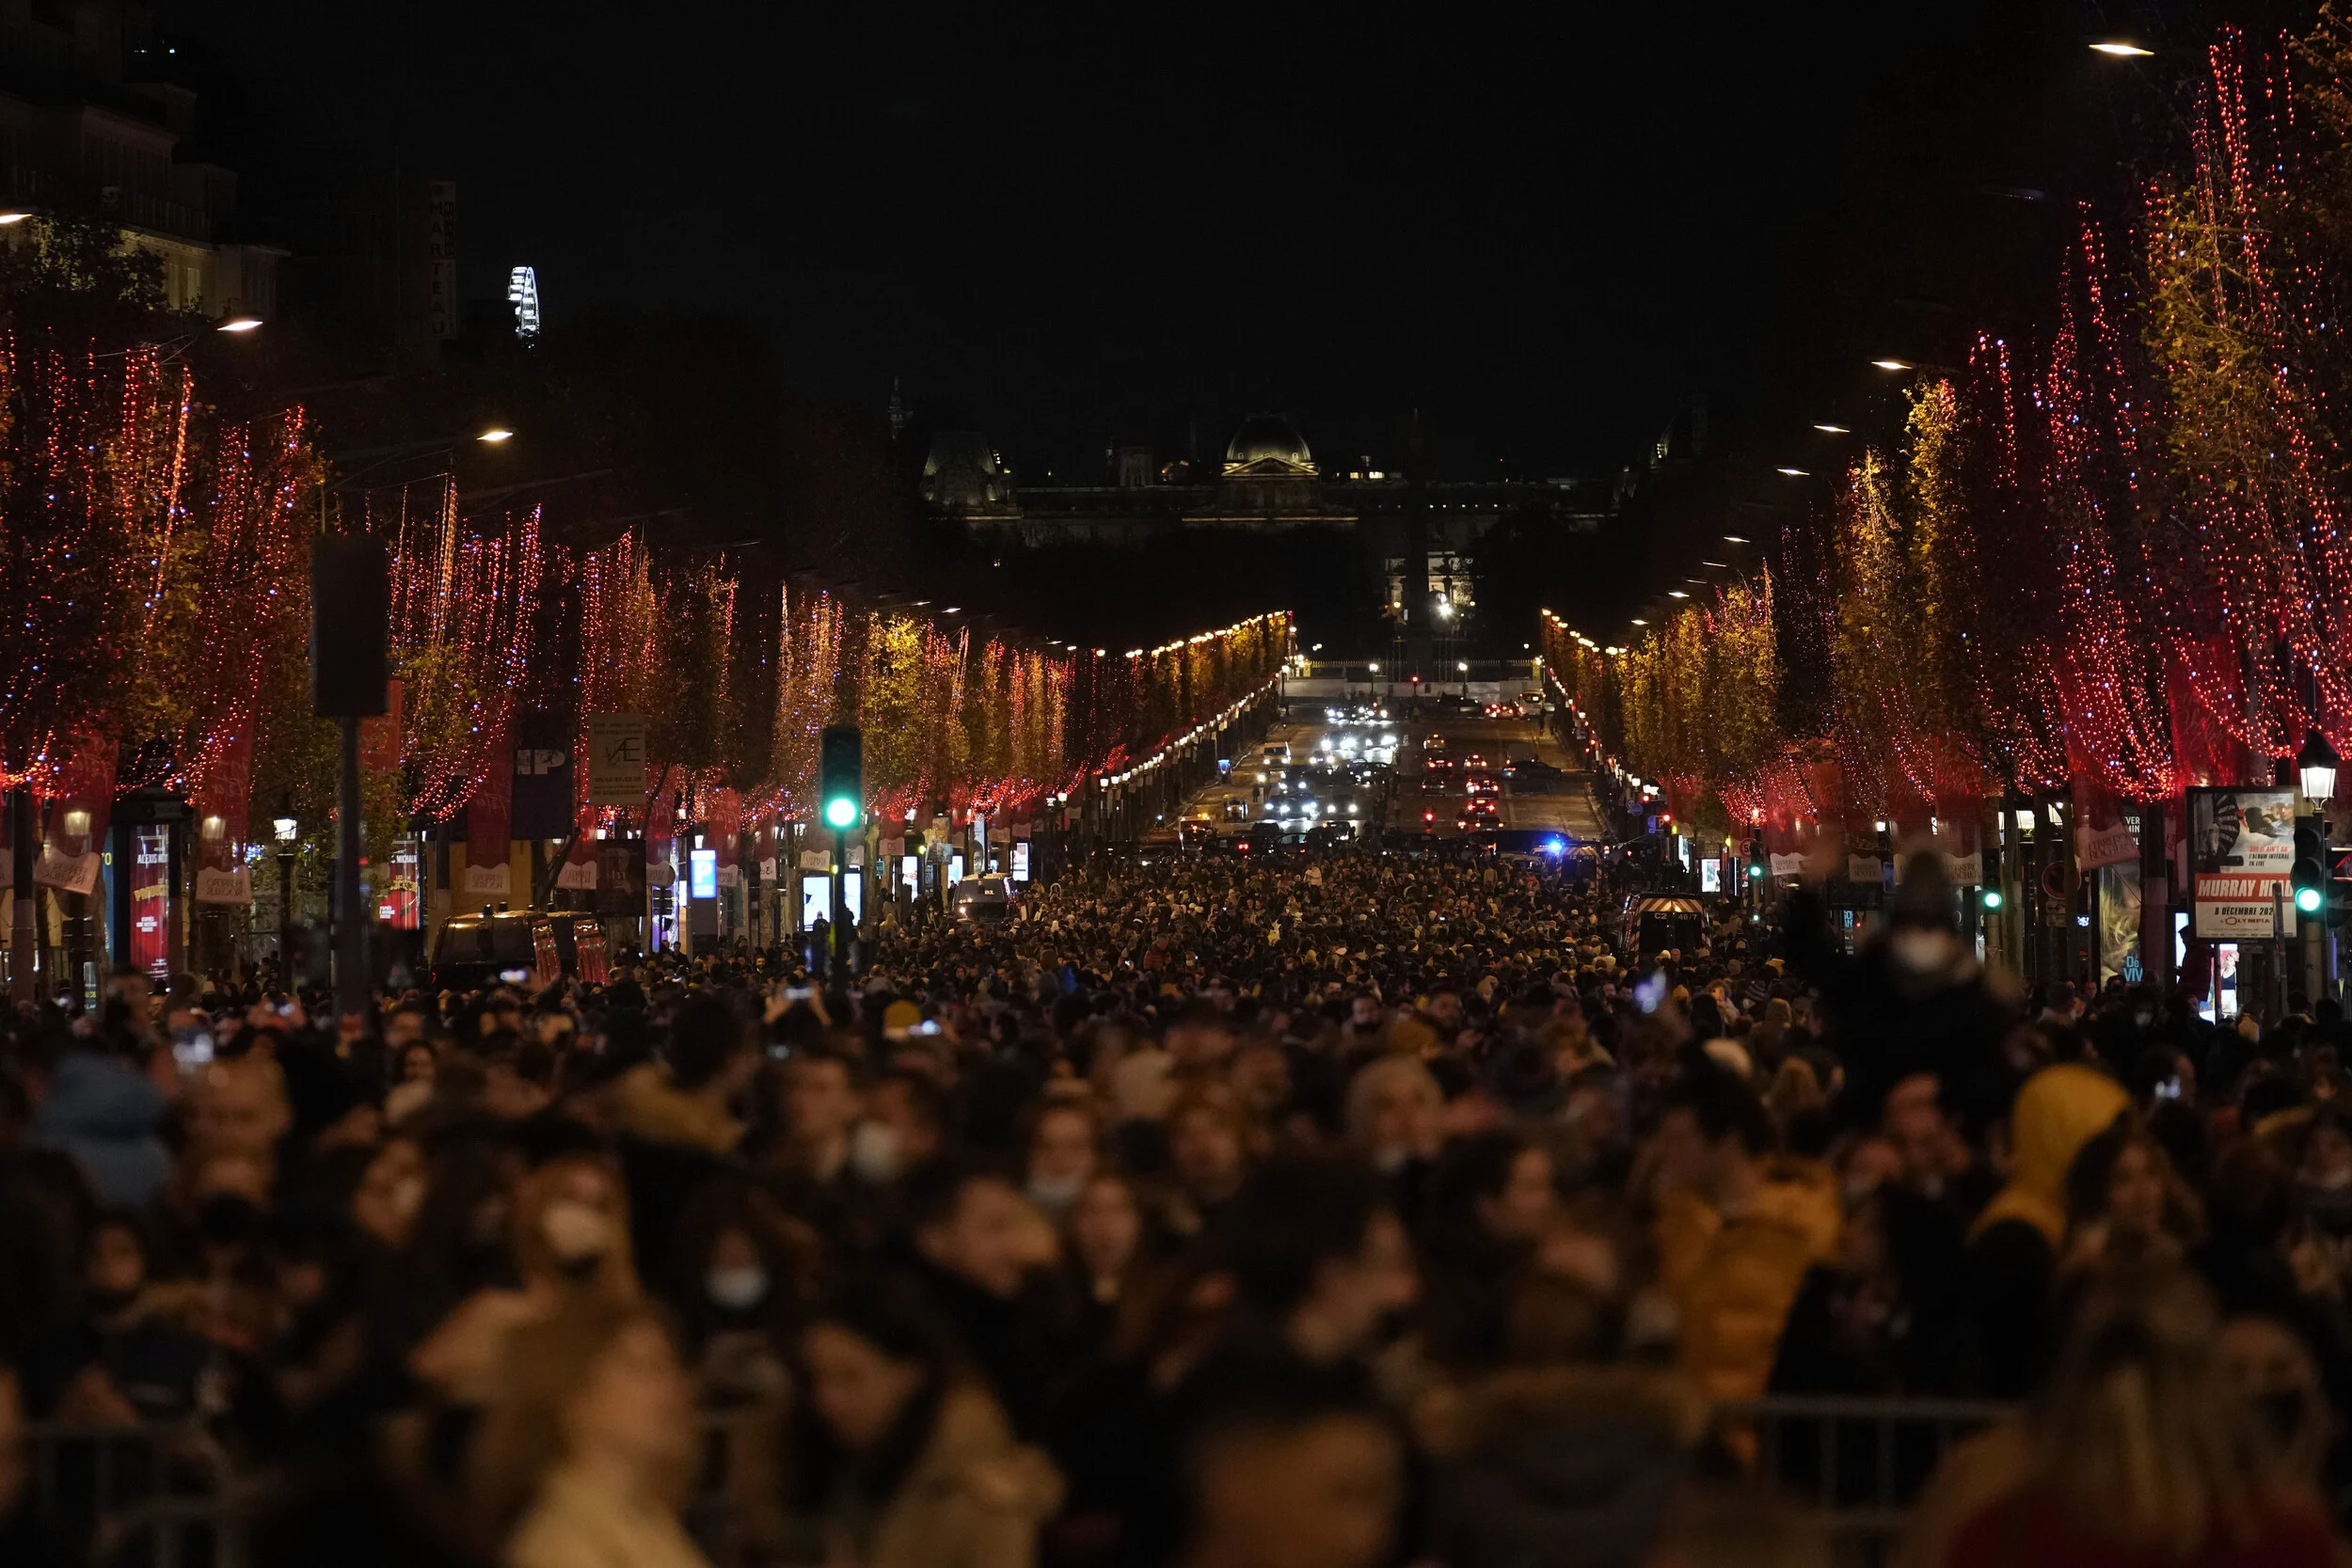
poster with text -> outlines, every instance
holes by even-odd
[[[2273,939],[2282,934],[2282,912],[2292,909],[2288,884],[2293,863],[2295,793],[2290,787],[2195,787],[2188,791],[2189,846],[2193,889],[2193,935],[2201,940],[2238,941]]]

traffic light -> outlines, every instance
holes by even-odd
[[[821,732],[818,780],[819,815],[825,825],[839,832],[856,827],[863,813],[862,731],[854,725],[832,725]]]
[[[2352,847],[2329,846],[2325,853],[2328,878],[2326,920],[2330,927],[2342,927],[2352,914]]]
[[[2295,906],[2298,913],[2306,917],[2318,917],[2327,906],[2328,880],[2326,846],[2316,817],[2297,818],[2295,833],[2295,858],[2290,876]]]
[[[1986,911],[1997,911],[2003,907],[2004,895],[1999,886],[1988,884],[1980,891],[1980,902]]]
[[[1752,835],[1748,847],[1749,874],[1752,879],[1760,880],[1768,877],[1768,864],[1763,842],[1760,836]]]

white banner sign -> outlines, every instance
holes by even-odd
[[[1774,853],[1770,856],[1770,868],[1772,876],[1775,878],[1797,877],[1803,874],[1805,857],[1801,853]]]
[[[1883,862],[1877,856],[1851,856],[1847,857],[1847,878],[1849,882],[1858,884],[1883,884],[1884,879]]]
[[[468,865],[465,870],[462,889],[465,894],[490,896],[511,896],[512,867],[505,863],[489,865]]]
[[[740,881],[740,871],[738,865],[722,865],[717,868],[717,884],[720,888],[732,890],[738,887]]]
[[[207,905],[250,906],[253,902],[250,871],[241,867],[232,870],[200,869],[197,873],[195,902]]]
[[[777,879],[778,864],[777,857],[762,858],[757,863],[758,875],[762,883],[772,883]]]
[[[45,851],[36,863],[33,873],[34,883],[87,895],[94,890],[101,864],[101,856],[96,850],[78,856],[60,855],[53,851]]]
[[[589,800],[592,805],[644,808],[646,795],[646,720],[642,714],[589,715]]]
[[[560,889],[578,891],[594,891],[599,886],[597,863],[593,860],[583,861],[566,861],[558,870],[555,886]]]

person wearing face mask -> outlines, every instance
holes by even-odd
[[[716,1184],[698,1197],[686,1212],[664,1294],[676,1314],[685,1352],[706,1406],[723,1407],[780,1401],[786,1390],[784,1372],[804,1310],[809,1267],[771,1196],[746,1182]]]
[[[1412,1208],[1422,1179],[1444,1140],[1444,1093],[1428,1069],[1413,1056],[1391,1055],[1376,1058],[1359,1069],[1346,1089],[1346,1124],[1350,1141],[1384,1177],[1396,1184],[1401,1202]]]
[[[1826,904],[1814,887],[1795,888],[1784,902],[1784,942],[1796,976],[1819,990],[1849,1075],[1839,1113],[1850,1125],[1872,1125],[1890,1088],[1917,1073],[1932,1074],[1970,1117],[1991,1118],[2004,1109],[2015,1085],[1992,1048],[2008,1030],[2009,1010],[1953,927],[1952,889],[1940,853],[1911,855],[1883,924],[1852,957],[1845,954],[1830,931]]]
[[[1035,1114],[1025,1141],[1025,1193],[1043,1213],[1057,1220],[1066,1213],[1101,1165],[1102,1128],[1089,1106],[1083,1100],[1048,1102]]]
[[[947,1118],[946,1101],[936,1082],[921,1073],[900,1068],[881,1075],[866,1098],[866,1116],[851,1130],[848,1154],[850,1169],[863,1181],[877,1188],[891,1185],[934,1158],[945,1148]]]
[[[370,1158],[351,1200],[351,1218],[360,1230],[383,1246],[395,1252],[405,1245],[423,1200],[426,1189],[425,1162],[421,1145],[406,1137],[389,1138]]]
[[[611,1165],[592,1156],[569,1153],[549,1161],[524,1178],[515,1196],[509,1245],[520,1289],[493,1286],[476,1291],[409,1354],[410,1371],[447,1400],[465,1404],[481,1404],[495,1386],[504,1336],[520,1324],[540,1321],[564,1305],[583,1300],[610,1305],[631,1305],[643,1296],[630,1245],[626,1196]]]

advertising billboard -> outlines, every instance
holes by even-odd
[[[2294,861],[2295,791],[2287,787],[2195,787],[2188,791],[2189,844],[2193,895],[2192,934],[2201,940],[2240,941],[2275,939],[2292,930],[2293,910],[2290,876]]]

